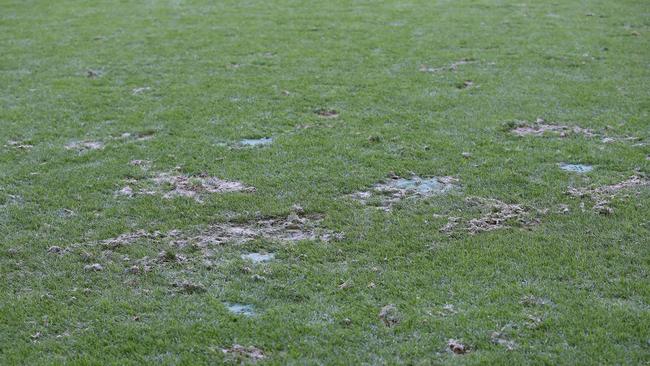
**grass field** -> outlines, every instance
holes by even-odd
[[[650,3],[642,0],[522,1],[501,0],[375,1],[0,1],[0,364],[140,365],[145,364],[184,365],[234,363],[351,365],[436,364],[650,364]]]

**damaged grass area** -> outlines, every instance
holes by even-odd
[[[441,177],[422,178],[418,176],[413,176],[409,178],[403,178],[392,174],[388,179],[372,186],[369,190],[354,193],[350,197],[362,204],[376,207],[385,211],[390,211],[394,205],[401,201],[410,200],[418,200],[446,193],[453,189],[458,187],[458,179],[449,176]]]
[[[594,188],[581,188],[569,187],[567,194],[573,197],[582,198],[587,198],[594,202],[592,210],[600,214],[611,214],[615,211],[611,206],[611,201],[622,191],[626,191],[635,189],[648,187],[650,185],[650,181],[644,176],[634,175],[629,178],[621,182],[615,184],[602,186]]]
[[[49,248],[47,252],[60,255],[78,252],[86,260],[96,257],[86,251],[95,248],[112,251],[117,251],[123,248],[132,246],[137,243],[146,243],[150,249],[157,248],[159,254],[135,259],[126,258],[121,262],[127,272],[136,273],[147,272],[159,265],[167,263],[183,263],[190,265],[214,258],[225,246],[232,247],[255,241],[263,243],[285,243],[305,241],[324,242],[343,240],[343,233],[332,231],[322,226],[324,215],[299,213],[293,212],[285,218],[265,218],[247,221],[236,221],[216,223],[203,227],[186,230],[172,230],[167,232],[139,230],[95,242],[81,243],[62,248],[57,246]],[[275,255],[263,255],[255,253],[241,253],[241,259],[263,262],[273,259]]]
[[[116,195],[121,196],[133,197],[141,195],[160,195],[166,199],[171,199],[177,197],[184,197],[193,199],[201,204],[206,196],[210,194],[230,193],[235,192],[251,193],[255,192],[255,188],[236,181],[230,181],[207,175],[205,173],[194,176],[166,172],[164,173],[159,173],[154,176],[143,181],[134,179],[127,180],[128,185],[115,192]]]
[[[469,197],[464,200],[468,210],[480,211],[479,217],[465,220],[459,217],[449,217],[447,223],[440,230],[440,232],[450,235],[460,232],[467,232],[472,235],[484,232],[513,227],[528,228],[538,225],[540,221],[537,216],[541,213],[519,204],[508,204],[496,199],[483,198],[479,197]]]

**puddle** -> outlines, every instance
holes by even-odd
[[[224,303],[224,305],[228,310],[230,312],[237,315],[252,316],[256,315],[256,314],[252,305],[249,305],[237,303]]]
[[[266,137],[262,137],[264,138],[254,139],[243,139],[239,141],[239,145],[244,146],[259,146],[268,145],[272,143],[274,139]]]
[[[378,207],[388,211],[393,204],[402,200],[412,198],[423,198],[439,194],[443,194],[456,187],[457,179],[452,177],[439,177],[423,178],[416,176],[409,178],[403,178],[394,176],[384,182],[376,184],[368,191],[363,191],[352,194],[352,198],[364,204],[369,204],[378,203]]]
[[[571,164],[561,163],[560,165],[560,169],[565,170],[563,171],[573,172],[581,174],[587,173],[592,171],[593,167],[589,165],[577,164]]]
[[[163,198],[170,199],[177,197],[186,197],[194,199],[201,204],[205,195],[210,194],[236,192],[245,192],[250,193],[255,192],[255,188],[246,185],[241,182],[225,180],[205,174],[201,174],[197,176],[180,175],[169,173],[158,173],[157,175],[144,181],[132,180],[127,181],[128,185],[115,192],[115,194],[129,197],[133,197],[139,195],[153,195],[160,194]]]
[[[241,255],[241,258],[245,260],[249,260],[253,262],[254,263],[260,263],[267,262],[275,258],[275,254],[273,253],[264,254],[260,253],[247,253],[249,254],[245,254]]]

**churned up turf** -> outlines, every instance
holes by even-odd
[[[641,0],[527,1],[496,0],[378,1],[24,1],[0,0],[0,364],[5,365],[183,365],[252,363],[277,365],[510,364],[647,364],[650,359],[650,3]]]

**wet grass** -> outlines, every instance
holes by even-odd
[[[566,195],[567,188],[594,188],[649,174],[649,5],[643,1],[457,1],[363,2],[240,1],[58,2],[0,0],[0,364],[209,364],[252,360],[222,349],[249,350],[269,364],[637,364],[650,362],[650,246],[650,196],[646,185],[622,190],[606,204],[613,210],[592,210],[593,200]],[[297,203],[306,214],[324,214],[320,227],[346,236],[332,241],[275,242],[263,239],[205,248],[167,236],[142,237],[126,246],[107,247],[100,241],[134,231],[192,231],[220,221],[248,222],[291,215]],[[116,196],[129,180],[140,181],[161,172],[175,172],[190,177],[210,176],[255,187],[255,192],[201,194],[202,200],[158,195]],[[400,200],[388,213],[349,198],[390,176],[457,177],[458,189],[419,200]],[[465,202],[471,196],[522,206],[540,221],[532,227],[515,225],[474,235],[466,231],[439,232],[452,216],[465,223],[482,213]],[[521,121],[533,123],[540,117],[548,124],[578,126],[598,134],[550,134],[519,136],[509,131]],[[274,253],[273,261],[253,264],[240,255],[253,252]],[[245,304],[256,311],[253,317],[234,314],[223,304]],[[589,165],[594,169],[580,174],[561,170],[560,163]],[[272,144],[242,148],[239,141],[272,136]],[[391,309],[390,321],[379,317],[381,309]],[[147,161],[147,172],[133,160]]]

